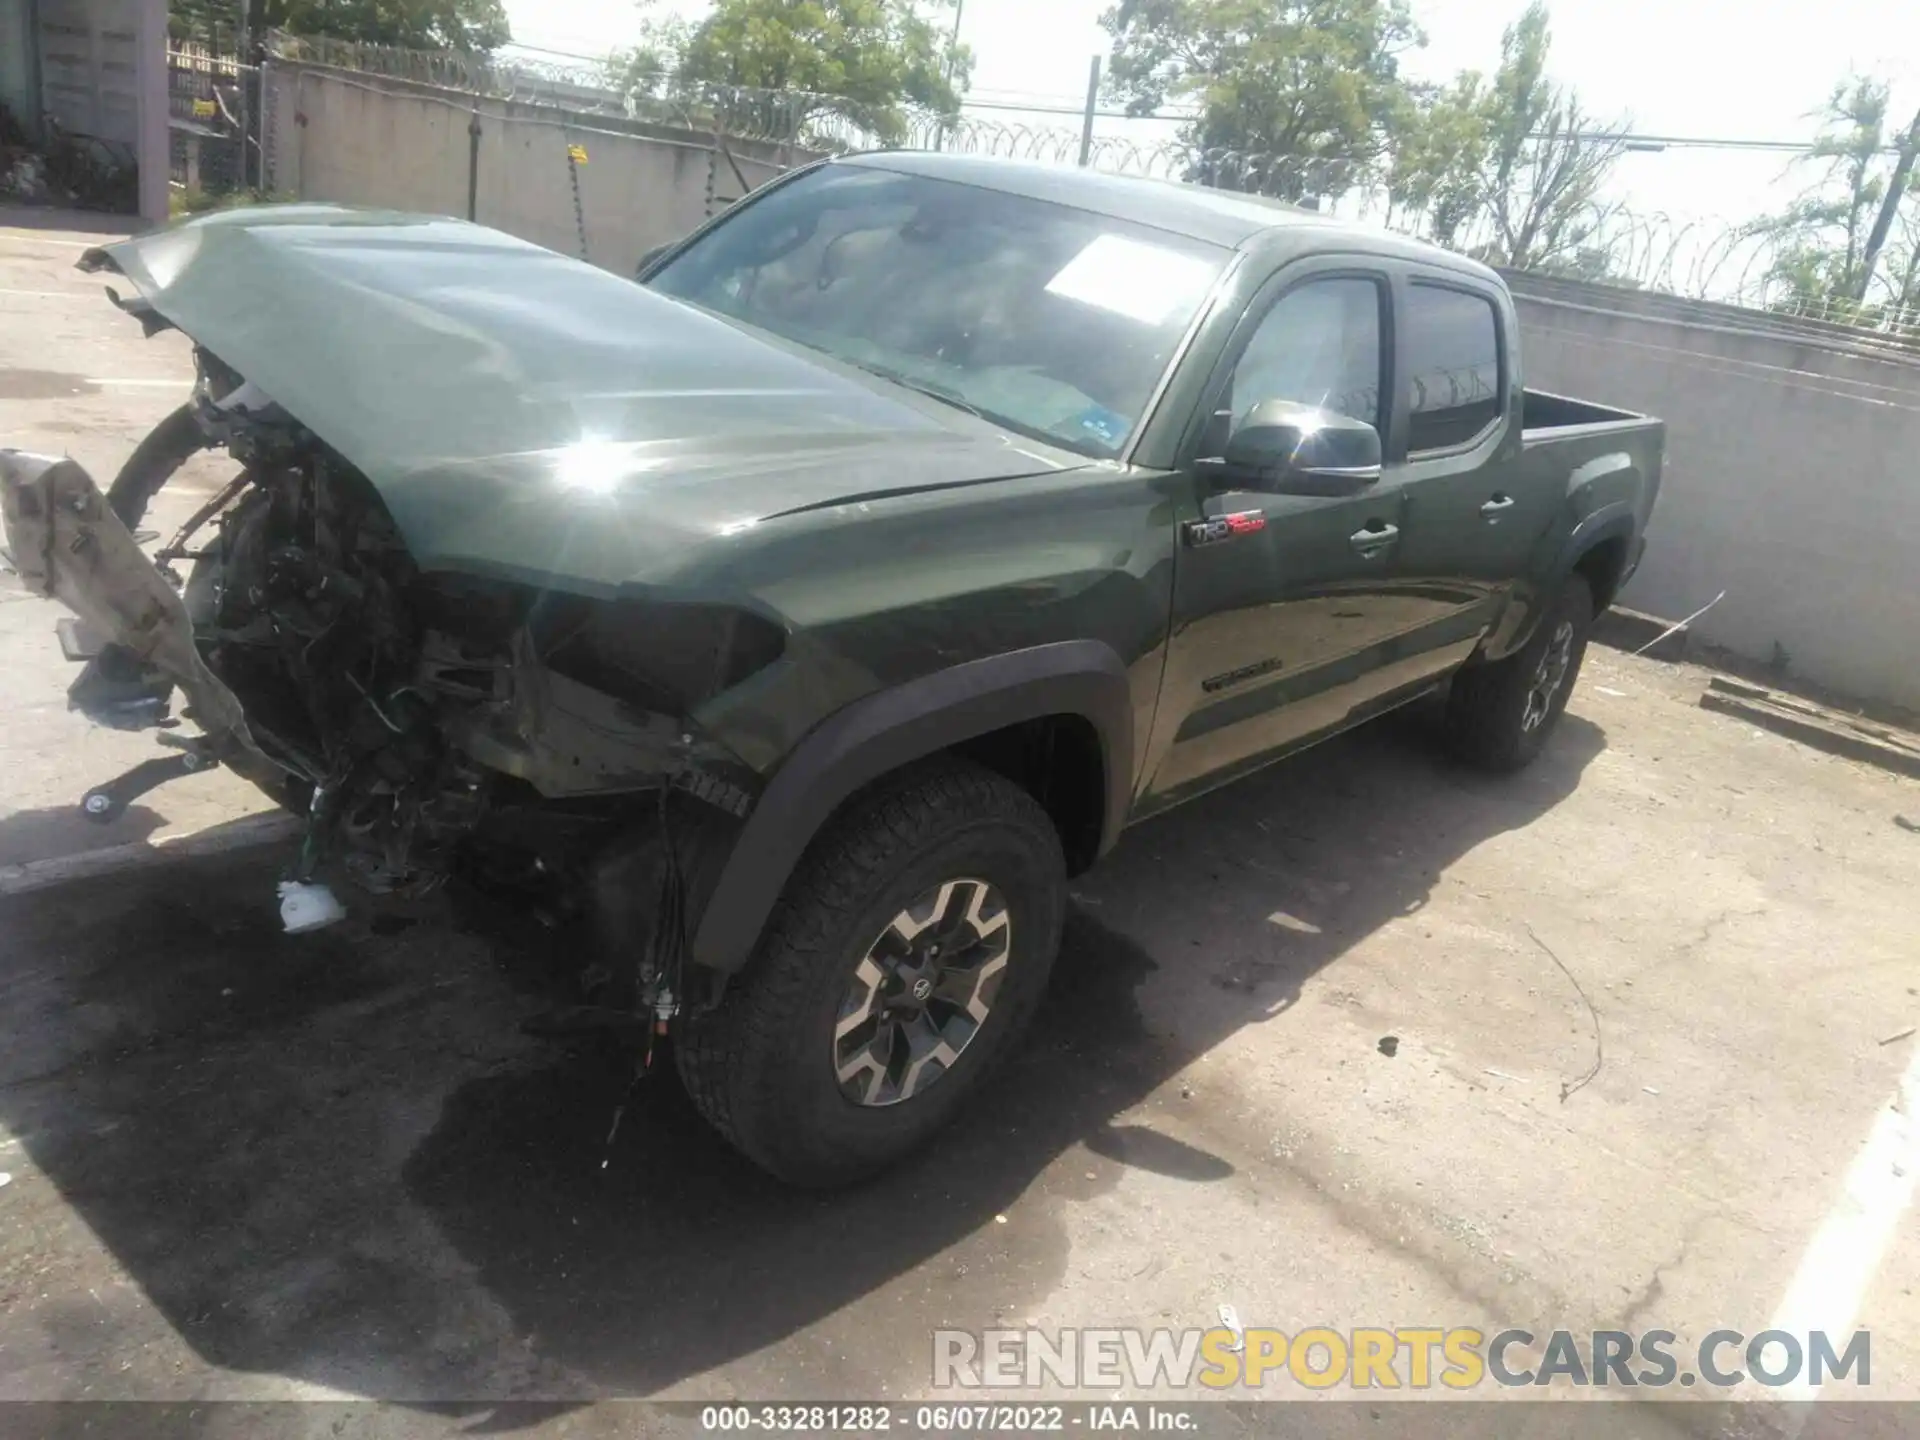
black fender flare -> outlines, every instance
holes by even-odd
[[[1633,540],[1638,528],[1637,516],[1632,501],[1620,500],[1601,507],[1582,518],[1563,546],[1552,571],[1554,592],[1570,576],[1583,557],[1603,542],[1618,538],[1627,541],[1628,551],[1624,574],[1630,574],[1636,558],[1632,552]]]
[[[1103,749],[1105,794],[1100,853],[1110,848],[1126,820],[1132,785],[1132,697],[1126,667],[1111,646],[1091,639],[1046,644],[963,663],[864,697],[838,712],[812,730],[775,773],[731,848],[693,938],[692,960],[719,972],[736,972],[746,963],[783,888],[809,843],[844,801],[863,786],[909,763],[1010,725],[1058,714],[1077,714],[1092,723]]]

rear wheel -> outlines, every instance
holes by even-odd
[[[983,767],[955,760],[931,763],[882,782],[861,797],[816,840],[787,886],[753,958],[719,1010],[689,1018],[675,1053],[695,1105],[736,1148],[774,1175],[803,1186],[852,1183],[889,1165],[928,1140],[964,1104],[1023,1030],[1045,986],[1060,938],[1066,873],[1058,836],[1044,811],[1022,789]]]
[[[1468,668],[1455,676],[1448,699],[1446,725],[1450,745],[1462,759],[1488,770],[1502,772],[1522,769],[1537,756],[1563,713],[1580,670],[1593,617],[1593,595],[1585,577],[1571,574],[1527,645],[1502,661]]]

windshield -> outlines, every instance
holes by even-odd
[[[862,166],[825,165],[768,193],[698,240],[648,281],[651,287],[885,376],[1014,429],[1093,457],[1112,457],[1126,444],[1181,339],[1229,256],[1221,248],[1078,209],[987,189]]]

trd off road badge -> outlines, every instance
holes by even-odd
[[[1209,545],[1263,530],[1267,520],[1263,512],[1254,510],[1228,514],[1186,523],[1184,528],[1188,545],[1195,546]]]

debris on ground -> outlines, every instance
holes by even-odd
[[[1229,1331],[1233,1338],[1233,1344],[1229,1347],[1232,1352],[1239,1353],[1244,1349],[1244,1329],[1235,1307],[1230,1304],[1221,1304],[1218,1310],[1221,1325]]]
[[[1648,1085],[1642,1087],[1643,1092],[1651,1096],[1657,1097],[1661,1092],[1655,1087]]]
[[[0,197],[30,204],[46,202],[50,194],[46,183],[44,162],[38,155],[26,153],[18,156],[0,175]]]
[[[1555,964],[1572,984],[1586,1008],[1593,1023],[1595,1054],[1593,1063],[1585,1073],[1573,1081],[1563,1081],[1560,1096],[1562,1102],[1594,1080],[1605,1061],[1600,1019],[1597,1011],[1578,979],[1559,957],[1537,934],[1528,923],[1527,932],[1537,945]]]
[[[1631,653],[1637,656],[1646,654],[1665,641],[1687,634],[1691,624],[1703,616],[1725,598],[1728,592],[1723,589],[1715,598],[1682,620],[1674,623]]]
[[[138,212],[137,168],[131,148],[63,129],[49,117],[43,124],[44,135],[29,135],[4,104],[0,104],[0,200],[31,205],[61,205],[123,213]]]
[[[1655,660],[1680,661],[1686,658],[1689,647],[1689,632],[1685,623],[1676,626],[1666,619],[1614,605],[1602,611],[1593,621],[1590,638],[1594,643],[1633,653],[1650,653]]]
[[[279,884],[278,891],[281,898],[281,916],[286,933],[299,934],[321,929],[345,918],[346,909],[326,885],[286,881]]]
[[[1493,1077],[1513,1081],[1520,1083],[1525,1083],[1525,1078],[1491,1067],[1486,1067],[1484,1073]]]
[[[1879,1045],[1884,1046],[1892,1044],[1915,1035],[1917,1027],[1910,1026],[1880,1040]]]
[[[1920,823],[1904,815],[1895,814],[1894,823],[1901,829],[1914,833],[1920,833]]]
[[[1777,692],[1714,675],[1698,701],[1702,708],[1734,717],[1817,750],[1855,760],[1889,772],[1920,778],[1920,739],[1912,734]]]
[[[4,1188],[11,1183],[13,1176],[8,1172],[0,1171],[0,1188]]]
[[[1376,1046],[1382,1055],[1392,1057],[1396,1055],[1400,1039],[1394,1035],[1387,1035],[1380,1038]]]

